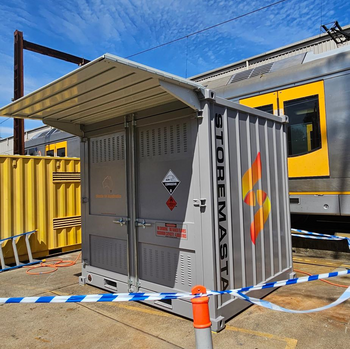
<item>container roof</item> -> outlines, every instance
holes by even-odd
[[[110,54],[106,54],[64,76],[0,109],[0,115],[4,116],[20,118],[37,119],[60,128],[65,129],[64,125],[90,125],[140,111],[167,104],[179,100],[195,111],[200,108],[199,104],[198,93],[204,94],[204,88],[201,84],[136,63]]]

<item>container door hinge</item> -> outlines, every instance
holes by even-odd
[[[128,281],[128,288],[129,292],[137,292],[137,291],[140,286],[141,285],[139,281],[135,282],[136,281],[131,278],[129,278]]]
[[[201,198],[199,199],[194,199],[193,202],[195,207],[199,207],[201,208],[206,207],[206,200],[205,198]]]
[[[208,100],[212,100],[215,101],[216,99],[216,93],[213,91],[209,89],[205,89],[204,92],[204,98]]]
[[[196,119],[197,118],[198,119],[202,119],[203,117],[203,112],[204,111],[201,110],[197,111]]]

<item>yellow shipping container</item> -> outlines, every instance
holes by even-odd
[[[31,248],[34,258],[44,257],[54,250],[65,251],[81,247],[81,216],[80,193],[80,160],[76,158],[69,158],[26,156],[0,156],[0,240],[19,234],[37,229],[37,232],[30,237]],[[14,262],[11,239],[2,246],[6,264]],[[17,248],[19,256],[26,260],[27,254],[24,236],[17,241]]]

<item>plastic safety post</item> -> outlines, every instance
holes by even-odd
[[[213,347],[211,331],[211,324],[209,310],[209,297],[206,295],[207,291],[205,287],[200,285],[198,285],[192,288],[192,295],[196,295],[191,300],[193,312],[193,322],[195,330],[196,344],[196,349],[212,349]]]

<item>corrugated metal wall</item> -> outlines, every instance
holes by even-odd
[[[218,197],[216,225],[218,229],[216,235],[218,276],[220,276],[219,291],[224,289],[222,279],[227,278],[227,288],[238,288],[256,284],[270,280],[292,268],[291,243],[289,209],[288,184],[286,144],[286,127],[280,121],[268,120],[262,116],[256,115],[256,111],[252,109],[250,113],[240,110],[238,105],[234,109],[215,105],[215,118],[212,122],[216,145],[216,161],[215,174],[218,178],[214,196]],[[218,161],[220,154],[227,153],[226,160]],[[228,171],[224,176],[219,170],[220,166]],[[222,253],[227,243],[227,253]],[[222,208],[227,204],[227,212]],[[226,229],[223,235],[221,226]],[[226,219],[226,227],[222,223]],[[226,139],[227,145],[223,145]]]
[[[59,249],[63,251],[78,247],[81,242],[81,216],[80,193],[80,160],[76,158],[65,158],[18,156],[0,156],[0,239],[37,229],[37,232],[30,237],[31,247],[34,257],[42,257],[46,255],[52,250]],[[10,264],[13,260],[13,254],[10,240],[3,247],[4,259]],[[17,249],[20,256],[27,255],[24,238],[20,238],[17,244]]]

